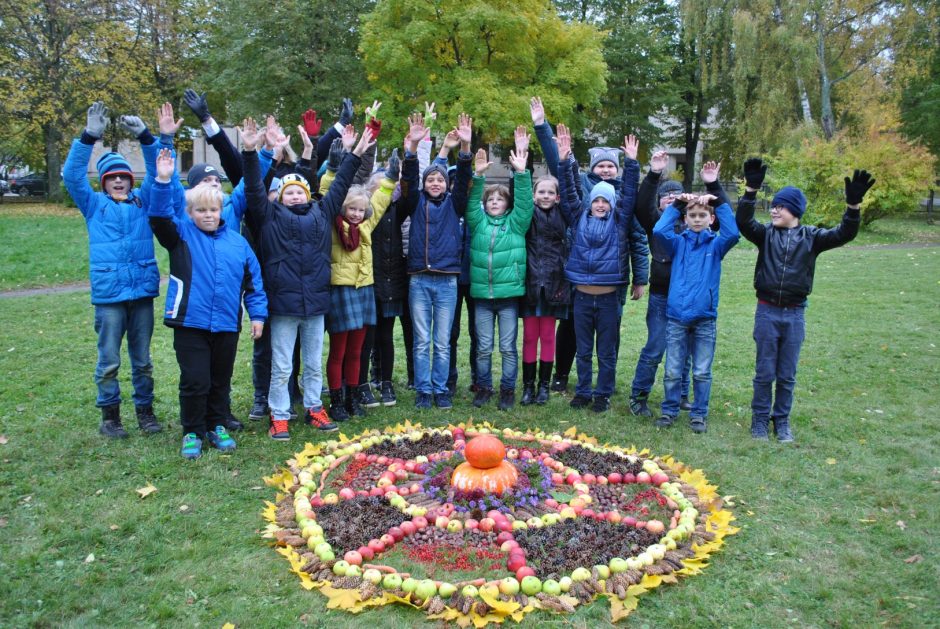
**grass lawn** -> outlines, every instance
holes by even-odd
[[[735,495],[737,524],[741,527],[703,574],[645,595],[624,626],[755,627],[940,627],[940,544],[933,535],[940,529],[940,434],[936,426],[940,317],[940,247],[905,249],[874,247],[835,250],[820,257],[801,359],[793,421],[797,442],[789,447],[752,441],[748,434],[754,353],[751,335],[755,302],[751,285],[756,251],[744,242],[726,257],[709,433],[696,437],[682,421],[667,432],[629,416],[625,396],[645,334],[643,302],[627,304],[613,411],[601,416],[571,410],[558,394],[545,407],[516,408],[511,414],[471,408],[464,348],[460,392],[453,411],[416,413],[399,372],[399,404],[343,427],[348,433],[409,419],[433,426],[474,416],[517,428],[565,429],[573,425],[605,441],[638,445],[702,468],[723,493]],[[239,449],[229,457],[212,450],[194,463],[179,458],[176,388],[178,374],[168,329],[158,324],[153,342],[159,416],[175,427],[148,439],[136,432],[129,402],[122,411],[132,438],[116,443],[97,436],[98,413],[94,407],[95,338],[87,292],[0,299],[0,379],[0,627],[220,626],[229,621],[240,627],[332,626],[431,626],[421,613],[399,606],[354,615],[327,610],[322,596],[303,590],[283,559],[260,539],[262,501],[274,495],[260,480],[319,434],[294,425],[290,444],[271,442],[258,422],[237,436]],[[52,215],[28,218],[0,211],[5,248],[0,258],[0,287],[32,286],[84,279],[74,268],[86,264],[82,219]],[[566,617],[534,612],[522,623],[525,627],[607,625],[607,603],[602,600]],[[878,233],[861,236],[859,244],[888,244],[903,238],[936,243],[938,228],[893,221]],[[236,414],[246,415],[251,399],[250,340],[242,337],[232,392]],[[159,491],[143,500],[134,491],[150,483]],[[78,234],[58,246],[52,234]],[[39,241],[52,249],[29,257]],[[60,270],[54,264],[66,250],[69,258]],[[121,381],[129,393],[126,366]]]

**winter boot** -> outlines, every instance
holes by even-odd
[[[536,404],[543,405],[548,402],[550,394],[550,386],[551,374],[553,366],[553,362],[543,361],[539,361],[539,369],[538,390],[535,400]]]
[[[648,394],[642,393],[635,397],[631,397],[629,403],[630,411],[634,416],[647,417],[652,417],[652,413],[648,405]]]
[[[510,410],[513,408],[515,401],[515,389],[501,388],[500,390],[498,406],[499,410],[506,411]]]
[[[112,438],[127,438],[128,434],[122,426],[120,414],[120,405],[116,404],[111,406],[101,407],[102,419],[99,429],[100,434]]]
[[[135,409],[139,427],[141,431],[150,434],[161,432],[162,428],[154,414],[152,406],[148,405],[149,406],[136,406]]]
[[[370,384],[366,383],[359,385],[358,390],[360,401],[365,408],[374,408],[379,406],[380,402],[375,397],[372,391]]]
[[[551,385],[551,391],[562,393],[567,393],[569,375],[561,375],[556,372],[555,377]]]
[[[349,420],[350,418],[345,405],[343,389],[339,388],[337,389],[332,389],[329,391],[330,399],[330,404],[328,412],[329,417],[335,422],[343,422]]]
[[[362,395],[358,386],[351,386],[347,385],[345,388],[345,408],[350,418],[357,417],[362,417],[366,416],[365,408],[361,405],[362,401]]]
[[[529,363],[523,362],[523,392],[520,404],[524,406],[535,404],[535,377],[536,367],[535,363]]]
[[[383,381],[381,384],[381,404],[384,406],[394,406],[397,402],[397,400],[393,385],[391,381]]]

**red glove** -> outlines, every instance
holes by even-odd
[[[373,139],[377,139],[381,130],[382,125],[381,121],[373,117],[372,117],[366,125],[366,128],[369,128],[371,130]]]
[[[302,115],[302,120],[307,136],[314,137],[319,135],[322,124],[322,120],[317,118],[317,112],[311,109],[307,109]]]

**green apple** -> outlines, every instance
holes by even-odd
[[[350,564],[346,570],[345,576],[350,577],[357,577],[362,576],[362,570],[360,566],[354,564]]]
[[[619,557],[615,557],[610,560],[609,564],[610,572],[615,574],[624,572],[629,569],[627,563],[625,559]]]
[[[398,589],[402,586],[403,582],[402,578],[399,574],[395,573],[391,573],[384,576],[382,582],[382,586],[386,589],[394,590]]]
[[[606,565],[599,564],[594,566],[595,570],[596,568],[600,579],[605,579],[609,578],[610,574],[610,568]]]
[[[424,579],[419,582],[414,592],[416,596],[422,599],[427,599],[433,597],[437,592],[437,587],[434,581],[429,579]]]
[[[524,594],[532,596],[542,591],[543,587],[541,580],[534,576],[524,576],[521,583],[521,588]]]
[[[418,580],[411,577],[408,577],[403,580],[401,584],[401,589],[407,593],[414,592],[418,584]]]
[[[572,585],[573,581],[571,577],[566,575],[559,579],[559,584],[562,592],[568,592]]]
[[[574,570],[571,575],[571,579],[576,582],[585,581],[591,578],[591,575],[590,571],[583,567],[579,567]]]
[[[542,584],[542,592],[551,596],[555,596],[559,595],[563,591],[559,582],[553,579],[546,579]]]
[[[378,569],[371,568],[364,571],[362,576],[364,580],[368,581],[374,584],[379,584],[383,579],[383,575]]]
[[[341,576],[345,576],[346,571],[350,564],[344,560],[338,560],[333,566],[332,570],[334,574]]]
[[[520,586],[519,581],[513,577],[506,577],[499,582],[499,591],[504,594],[511,596],[516,594],[519,592]]]
[[[445,599],[450,597],[457,591],[457,587],[450,583],[446,582],[442,582],[438,587],[438,592],[441,597]]]
[[[472,585],[467,585],[462,588],[461,593],[463,596],[471,598],[478,596],[478,590],[476,586]]]

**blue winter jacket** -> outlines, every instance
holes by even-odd
[[[618,286],[627,284],[629,277],[629,255],[631,247],[628,238],[633,216],[639,173],[639,163],[627,158],[624,170],[623,181],[616,208],[604,218],[593,217],[589,209],[585,210],[574,188],[576,180],[572,175],[573,160],[566,160],[560,164],[559,188],[562,213],[572,232],[572,246],[565,268],[566,278],[574,285]],[[638,278],[634,274],[634,285]]]
[[[723,203],[714,210],[721,230],[717,233],[709,229],[696,233],[688,229],[675,234],[675,224],[681,213],[674,204],[667,207],[654,227],[653,236],[671,252],[672,261],[671,276],[667,301],[667,318],[687,324],[700,320],[717,318],[721,272],[721,260],[739,240],[740,232],[734,221],[734,215],[728,203]]]
[[[458,153],[456,181],[451,193],[445,193],[440,199],[433,199],[418,187],[419,179],[417,155],[406,151],[402,166],[402,188],[403,210],[411,217],[407,269],[409,273],[431,272],[460,275],[461,269],[461,258],[464,236],[459,217],[465,215],[471,179],[471,154]]]
[[[126,201],[118,202],[105,193],[94,191],[88,180],[87,168],[94,146],[94,138],[87,138],[91,143],[77,139],[73,141],[63,169],[64,185],[85,219],[89,237],[89,256],[92,304],[108,304],[144,298],[153,298],[159,294],[159,272],[153,246],[153,236],[139,191],[133,190]]]
[[[170,257],[170,274],[163,320],[166,326],[193,328],[215,332],[236,332],[240,330],[242,318],[241,304],[243,299],[251,320],[263,322],[268,318],[267,299],[262,285],[260,265],[248,242],[239,233],[222,222],[215,232],[203,232],[190,220],[179,219],[174,212],[174,192],[172,184],[156,181],[153,185],[149,207],[150,224],[159,242],[168,250]]]

